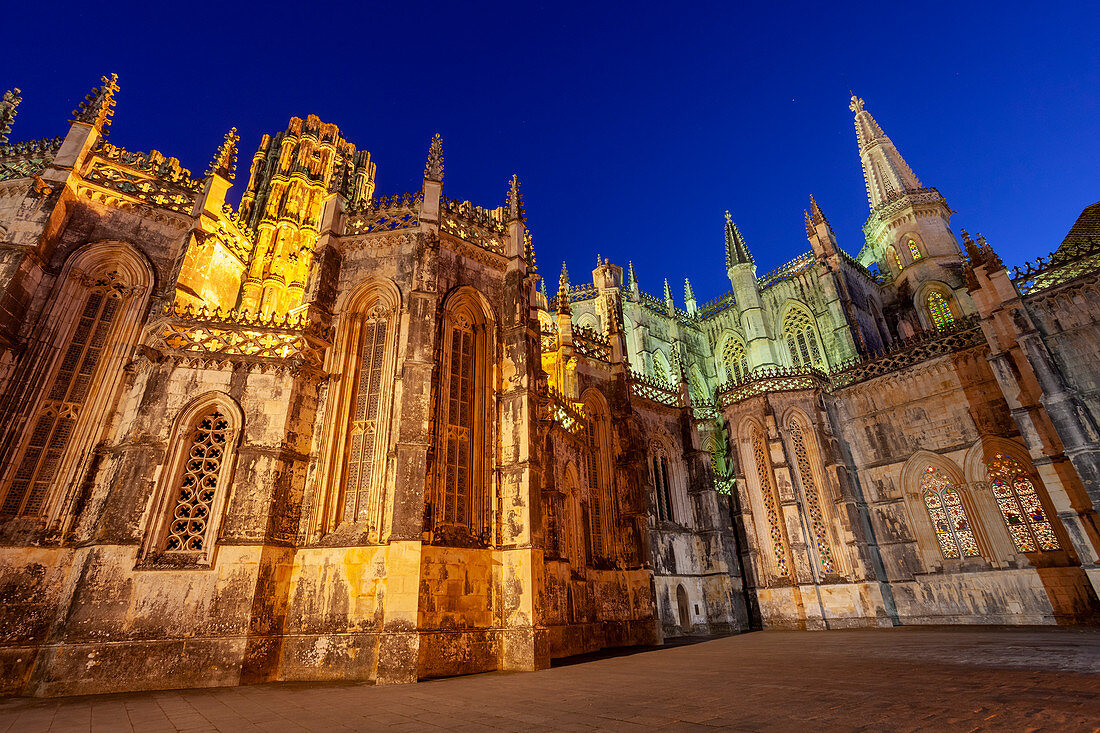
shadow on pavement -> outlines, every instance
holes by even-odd
[[[551,667],[562,667],[604,659],[628,656],[654,651],[692,645],[736,635],[739,634],[716,634],[714,635],[689,635],[666,638],[664,645],[640,645],[608,648],[588,653],[553,659],[551,661]]]

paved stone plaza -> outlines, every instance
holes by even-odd
[[[0,733],[33,733],[37,731],[281,731],[418,730],[562,730],[730,727],[745,730],[810,730],[862,728],[872,730],[1100,730],[1100,630],[1016,628],[978,629],[907,628],[882,631],[762,632],[580,660],[535,673],[492,673],[398,686],[280,684],[53,699],[10,699],[0,703]]]

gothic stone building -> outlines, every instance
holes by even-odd
[[[727,214],[724,239],[731,292],[701,306],[686,282],[683,305],[644,293],[633,272],[598,258],[590,283],[572,284],[564,268],[553,298],[540,278],[515,178],[501,207],[483,207],[443,195],[442,142],[434,138],[419,192],[376,197],[374,161],[313,115],[260,142],[239,209],[224,204],[236,162],[236,133],[231,131],[201,178],[159,152],[135,153],[105,141],[118,87],[113,76],[87,96],[63,138],[9,143],[19,90],[0,102],[0,678],[6,693],[44,695],[289,680],[405,681],[493,669],[534,670],[556,658],[619,645],[656,644],[671,635],[773,627],[822,628],[940,623],[1066,623],[1088,621],[1097,613],[1100,483],[1100,305],[1100,205],[1088,208],[1054,256],[1009,274],[984,240],[954,235],[945,198],[921,184],[859,99],[851,100],[871,211],[858,257],[842,251],[816,202],[805,215],[809,251],[761,278],[742,234]]]

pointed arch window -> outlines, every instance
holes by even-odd
[[[780,505],[772,474],[771,463],[765,439],[759,426],[753,425],[750,436],[750,445],[756,470],[764,510],[768,524],[768,530],[772,554],[775,560],[777,569],[780,576],[789,576],[792,570],[788,561],[788,551],[780,514]]]
[[[675,521],[671,497],[671,488],[669,476],[669,468],[667,456],[663,448],[655,446],[651,453],[651,467],[653,483],[655,487],[658,521]]]
[[[331,371],[337,378],[328,391],[325,413],[327,417],[322,461],[324,467],[319,473],[318,500],[310,516],[309,531],[314,538],[342,529],[380,542],[384,531],[384,514],[394,363],[397,315],[401,295],[392,284],[384,281],[371,281],[360,286],[349,298],[340,315],[333,346]]]
[[[7,475],[0,475],[0,516],[44,516],[58,527],[74,520],[71,515],[62,515],[64,488],[76,484],[80,468],[78,457],[86,455],[105,429],[104,414],[115,397],[124,365],[141,328],[152,275],[147,260],[129,244],[118,242],[100,242],[83,246],[68,258],[36,329],[49,337],[35,343],[21,356],[11,382],[28,388],[12,411],[0,421],[0,465],[8,468]]]
[[[784,335],[791,358],[794,368],[825,367],[811,314],[803,308],[795,307],[789,310],[784,320]]]
[[[912,259],[915,262],[919,260],[923,257],[922,253],[915,239],[910,237],[905,240]]]
[[[589,490],[588,506],[591,526],[589,536],[590,548],[590,555],[594,557],[603,556],[604,548],[603,526],[604,520],[604,494],[600,468],[600,442],[598,438],[598,427],[595,419],[589,419],[585,428],[586,458],[586,473]]]
[[[942,330],[952,327],[955,322],[955,318],[946,299],[943,294],[934,290],[928,294],[926,301],[928,311],[931,319],[936,329]]]
[[[902,269],[902,266],[895,247],[889,246],[886,248],[887,258],[895,273],[900,273]]]
[[[165,461],[161,482],[156,492],[149,531],[147,532],[142,555],[150,566],[180,566],[209,565],[227,504],[238,440],[242,425],[240,408],[227,396],[221,393],[211,393],[198,398],[180,412]]]
[[[375,308],[361,324],[359,346],[357,350],[358,366],[354,374],[352,413],[347,438],[345,479],[344,483],[342,517],[344,522],[364,522],[376,530],[380,511],[379,503],[380,491],[373,491],[375,468],[384,460],[378,450],[379,420],[383,386],[382,379],[385,363],[389,314],[382,308]]]
[[[819,483],[815,477],[807,443],[814,438],[807,434],[800,420],[792,420],[790,427],[791,441],[803,490],[814,543],[822,571],[826,574],[837,573],[836,565],[830,545],[827,521],[823,510],[824,498],[820,491]]]
[[[1018,552],[1052,551],[1062,549],[1041,503],[1035,486],[1027,472],[1018,461],[999,452],[986,463],[991,481],[991,487],[1006,525]]]
[[[957,559],[971,557],[977,557],[981,555],[970,521],[958,491],[951,483],[945,472],[929,464],[921,474],[920,485],[921,496],[935,532],[941,555],[945,559]]]
[[[433,542],[463,546],[487,546],[490,540],[490,469],[492,457],[487,431],[489,425],[487,400],[489,396],[488,369],[489,338],[488,323],[480,305],[472,295],[463,293],[444,313],[442,321],[442,351],[437,407],[433,489],[430,503]]]
[[[745,381],[749,375],[747,356],[744,345],[738,340],[733,338],[728,338],[723,346],[722,359],[727,379],[739,383]]]

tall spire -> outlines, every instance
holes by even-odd
[[[877,122],[864,107],[864,99],[852,95],[849,109],[855,113],[855,126],[870,208],[873,210],[906,194],[922,189],[921,183]]]
[[[754,260],[746,245],[739,229],[732,219],[728,209],[725,213],[725,229],[726,263],[727,268],[740,264],[753,264]]]
[[[101,86],[93,88],[91,91],[73,112],[73,122],[85,123],[99,129],[104,136],[114,113],[115,100],[114,95],[119,89],[117,82],[117,74],[113,74],[109,77],[101,77]]]
[[[439,182],[443,182],[444,163],[441,134],[436,133],[431,140],[429,151],[424,173],[424,178],[428,180]]]
[[[17,107],[22,101],[20,88],[13,88],[12,90],[5,92],[0,100],[0,144],[8,143],[14,119],[16,115]]]
[[[240,138],[234,126],[225,136],[223,141],[216,152],[207,170],[205,175],[209,176],[215,174],[231,181],[235,176],[238,152],[237,145]]]

